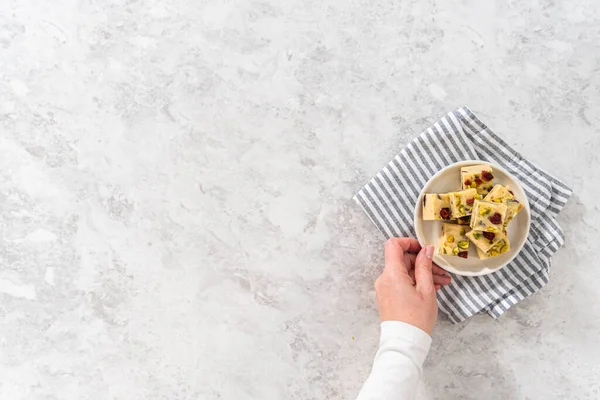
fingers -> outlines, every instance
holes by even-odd
[[[403,252],[407,252],[416,253],[420,251],[421,247],[419,243],[416,239],[412,238],[403,237],[403,238],[394,237],[386,240],[386,247],[389,245],[387,244],[400,246],[402,248]]]
[[[423,295],[428,295],[434,293],[435,289],[433,279],[433,266],[432,259],[434,248],[435,247],[431,245],[421,249],[415,261],[415,278],[417,291]]]
[[[403,260],[407,270],[410,272],[413,268],[414,262],[416,257],[414,254],[408,253],[404,253],[403,258]]]
[[[416,285],[414,273],[414,269],[409,270],[409,273],[408,273],[411,280],[411,284],[414,286]]]
[[[443,285],[441,286],[448,285],[452,281],[451,277],[447,275],[435,275],[434,273],[433,278],[433,283],[436,285]]]
[[[433,281],[434,285],[439,286],[444,286],[449,284],[452,280],[450,276],[448,275],[439,275],[433,274]],[[409,275],[413,281],[413,285],[416,283],[415,278],[415,273],[414,269],[409,271]]]
[[[408,265],[410,265],[409,269],[414,269],[414,265],[416,260],[417,255],[409,253],[405,253],[404,256],[404,260],[408,267]],[[437,265],[437,264],[433,263],[432,266],[432,272],[434,276],[437,275],[442,275],[449,276],[447,271]]]
[[[407,274],[411,264],[407,265],[404,261],[404,252],[417,251],[421,247],[416,239],[408,238],[391,238],[385,242],[385,269],[395,273]]]
[[[433,263],[432,266],[432,273],[435,275],[448,275],[448,272],[442,268],[437,265],[438,264]]]

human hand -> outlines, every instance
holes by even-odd
[[[421,329],[431,335],[437,319],[438,310],[435,292],[442,285],[450,284],[451,279],[442,268],[432,263],[434,246],[421,247],[416,239],[410,238],[391,238],[385,244],[385,265],[384,270],[375,283],[378,305],[381,321],[399,321],[407,323]]]

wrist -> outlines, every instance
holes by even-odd
[[[418,329],[430,336],[432,335],[432,332],[435,325],[435,320],[432,324],[430,321],[424,321],[421,317],[421,319],[404,316],[381,315],[380,319],[381,323],[388,322],[400,322],[409,325]]]
[[[401,330],[404,336],[412,341],[424,341],[427,337],[431,342],[432,338],[432,331],[427,329],[420,324],[402,320],[400,319],[390,319],[388,320],[382,320],[380,324],[382,332],[387,331],[385,332],[395,333]]]

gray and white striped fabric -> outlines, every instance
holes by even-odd
[[[564,235],[555,218],[571,196],[572,190],[559,180],[530,162],[509,146],[476,117],[467,106],[449,113],[408,144],[398,155],[355,195],[354,199],[362,208],[385,237],[415,236],[413,224],[413,210],[421,189],[432,175],[444,167],[458,161],[473,159],[485,160],[501,166],[519,179],[528,198],[531,210],[531,229],[527,242],[515,260],[498,272],[480,277],[453,276],[453,282],[438,292],[439,307],[454,323],[462,321],[477,313],[487,313],[495,319],[517,303],[541,288],[548,282],[551,257],[564,243]]]

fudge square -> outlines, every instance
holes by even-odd
[[[508,186],[495,185],[491,191],[485,196],[484,201],[502,203],[507,206],[507,210],[506,219],[503,226],[507,226],[509,222],[513,219],[516,214],[522,210],[523,206],[519,201],[515,199],[513,194]]]
[[[468,258],[469,241],[466,235],[470,230],[468,226],[446,223],[444,223],[442,227],[442,233],[438,245],[438,253],[444,255],[456,256],[464,258]]]
[[[477,248],[477,252],[480,259],[485,259],[497,256],[501,254],[505,253],[510,250],[510,245],[506,231],[504,231],[496,235],[498,236],[498,240],[491,249],[486,252],[483,251],[479,248]]]
[[[452,218],[455,219],[471,215],[474,202],[477,195],[481,200],[481,195],[478,195],[476,189],[469,189],[461,191],[449,193],[450,197],[450,204],[452,212]]]
[[[514,199],[508,199],[505,204],[507,205],[507,209],[506,220],[504,224],[506,227],[508,224],[516,215],[519,212],[523,209],[523,205],[513,198]]]
[[[461,179],[462,189],[475,188],[479,194],[485,195],[493,188],[493,179],[494,177],[492,167],[487,164],[482,164],[478,165],[461,167]]]
[[[473,230],[466,233],[467,237],[474,243],[478,250],[480,250],[485,253],[491,250],[503,237],[501,234],[497,234],[493,232],[481,231],[477,231]]]
[[[423,220],[447,220],[451,219],[450,197],[449,194],[425,194],[423,198]]]
[[[473,212],[471,219],[471,229],[479,231],[502,232],[506,215],[507,206],[505,204],[492,202],[479,201],[475,201]]]

